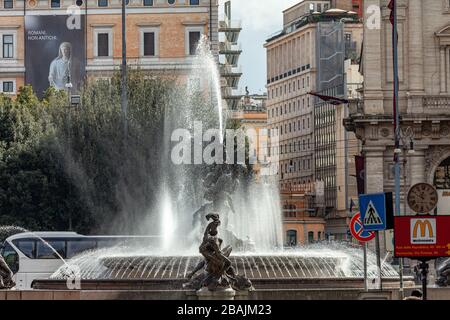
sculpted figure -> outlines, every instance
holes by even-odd
[[[200,252],[204,258],[187,277],[191,280],[183,286],[185,287],[198,290],[205,287],[212,291],[227,289],[231,287],[236,290],[250,290],[252,287],[251,281],[244,277],[236,275],[229,258],[232,250],[231,245],[221,249],[223,240],[218,237],[218,228],[221,223],[218,213],[211,213],[206,216],[207,221],[212,220],[208,225],[204,233],[203,240],[199,248]],[[198,271],[202,271],[201,273],[197,275]]]
[[[12,278],[13,277],[13,273],[6,263],[3,257],[0,254],[0,289],[10,289],[14,287],[15,287],[15,283]]]

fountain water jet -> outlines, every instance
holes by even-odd
[[[340,285],[361,287],[363,275],[362,254],[361,250],[342,245],[332,246],[311,246],[288,251],[282,251],[282,233],[280,199],[276,181],[267,178],[264,182],[238,180],[234,188],[234,178],[230,172],[217,167],[204,176],[201,170],[196,171],[186,167],[173,165],[167,157],[170,153],[166,149],[161,158],[161,169],[163,177],[160,182],[160,205],[155,207],[158,212],[160,233],[163,239],[160,247],[133,248],[122,247],[90,252],[74,258],[69,263],[77,265],[81,271],[82,284],[92,280],[93,288],[100,288],[102,282],[121,280],[121,288],[127,287],[123,281],[129,281],[130,288],[136,289],[136,283],[142,288],[161,290],[176,288],[180,289],[186,280],[187,273],[197,265],[201,258],[196,249],[199,243],[195,238],[201,235],[201,230],[192,225],[192,214],[198,208],[204,206],[206,211],[216,206],[215,210],[224,215],[226,223],[221,226],[221,232],[228,231],[240,239],[249,238],[254,241],[256,252],[238,253],[229,258],[236,271],[243,274],[250,279],[256,288],[290,288],[324,286],[336,287]],[[199,110],[199,106],[195,103],[195,90],[190,85],[183,100],[188,102],[186,107],[174,99],[174,108],[165,117],[163,143],[169,146],[169,133],[181,124],[191,128],[199,113],[211,122],[205,122],[205,127],[213,127],[217,123],[223,134],[223,108],[220,95],[220,85],[217,65],[210,52],[206,40],[202,39],[199,44],[198,55],[194,60],[190,77],[204,80],[206,71],[214,81],[211,86],[210,97],[219,115],[217,120],[204,116],[209,110]],[[381,272],[384,279],[396,280],[399,274],[388,264],[383,264]],[[229,197],[233,207],[225,205],[223,199],[215,202],[205,197],[206,192],[211,196],[217,195]],[[48,282],[65,280],[65,272],[62,268],[53,274]],[[216,178],[211,185],[217,192],[211,192],[204,187],[203,182],[211,177]],[[185,241],[175,241],[177,235],[194,235],[191,239],[192,243]],[[374,266],[377,262],[373,255],[369,255],[369,263]],[[45,288],[46,282],[44,281],[37,284],[37,288]],[[229,238],[224,237],[225,245],[229,244]],[[199,213],[200,219],[204,219],[204,215]],[[154,223],[154,215],[149,222]]]

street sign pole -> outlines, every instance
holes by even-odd
[[[427,262],[429,260],[425,259],[422,259],[421,262],[422,281],[423,300],[427,300],[427,278],[429,266]]]
[[[368,280],[367,255],[367,242],[364,242],[363,245],[363,251],[364,269],[364,287],[366,292],[368,292]]]
[[[381,265],[381,259],[380,244],[380,240],[379,231],[376,231],[376,254],[378,271],[379,281],[379,289],[382,290],[382,282]]]
[[[399,261],[399,268],[400,286],[400,294],[402,301],[404,297],[404,288],[403,271],[403,258],[400,258]]]

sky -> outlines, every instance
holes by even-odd
[[[239,40],[243,51],[240,58],[239,63],[242,67],[243,74],[239,85],[243,90],[247,85],[250,92],[256,94],[266,92],[265,86],[266,82],[266,52],[263,46],[268,36],[282,29],[282,11],[301,1],[299,0],[231,0],[231,4],[232,20],[241,20],[242,25],[242,29]],[[220,4],[219,13],[219,17],[223,17],[223,5],[226,0],[219,0]]]

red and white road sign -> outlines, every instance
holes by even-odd
[[[364,230],[362,221],[360,213],[358,211],[353,217],[350,222],[350,224],[349,228],[352,235],[355,239],[361,242],[367,242],[375,238],[376,233],[375,232],[367,231]]]

